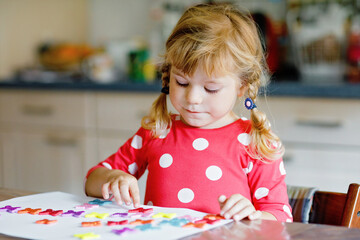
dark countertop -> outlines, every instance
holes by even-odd
[[[356,84],[347,83],[343,82],[333,83],[310,84],[299,81],[286,82],[285,80],[280,82],[273,82],[268,85],[265,90],[267,96],[301,97],[330,98],[360,99],[360,83]],[[119,82],[104,84],[96,83],[88,81],[70,82],[55,82],[51,83],[33,82],[9,81],[0,81],[0,89],[11,89],[34,90],[51,90],[58,91],[56,90],[75,91],[93,91],[116,92],[154,92],[160,92],[161,86],[159,81],[151,84],[143,83]],[[264,87],[261,91],[262,95],[264,92]]]

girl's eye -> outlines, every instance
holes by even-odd
[[[219,92],[220,89],[209,89],[205,88],[205,91],[211,94],[215,94],[215,93]]]
[[[180,86],[182,87],[186,87],[190,84],[186,83],[182,83],[177,80],[176,79],[176,83]]]

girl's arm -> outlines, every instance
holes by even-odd
[[[111,193],[118,204],[122,204],[124,202],[128,205],[130,205],[132,199],[134,207],[138,207],[140,204],[139,188],[138,187],[137,179],[133,176],[120,170],[111,170],[104,167],[100,167],[91,172],[86,181],[85,186],[85,191],[87,195],[95,197],[102,197],[107,200],[110,196]]]
[[[139,189],[137,179],[141,177],[145,170],[147,165],[146,156],[143,152],[144,147],[148,141],[152,139],[151,131],[140,128],[133,137],[129,139],[113,154],[103,161],[99,163],[88,171],[87,179],[85,185],[85,191],[87,195],[95,197],[102,197],[107,200],[112,194],[118,204],[126,203],[127,204],[131,204],[131,198],[135,206],[140,205]]]
[[[251,201],[255,208],[264,212],[271,213],[278,221],[287,222],[292,221],[293,219],[287,193],[287,187],[285,181],[286,173],[282,159],[280,159],[269,163],[265,163],[257,160],[253,161],[253,166],[251,171],[247,173],[249,186],[251,190],[252,196]]]

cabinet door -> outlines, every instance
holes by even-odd
[[[346,192],[350,183],[360,183],[360,151],[353,149],[315,149],[287,148],[284,158],[284,163],[287,174],[286,179],[287,184],[300,186],[317,187],[321,190],[329,191]]]
[[[15,138],[15,134],[14,134],[10,131],[5,130],[1,130],[0,135],[0,182],[2,186],[3,187],[10,188],[15,185],[14,184],[14,178],[15,180],[14,173],[13,164],[14,164],[16,149]]]
[[[7,169],[12,175],[8,174],[4,183],[6,187],[35,191],[61,191],[80,194],[84,192],[83,189],[84,176],[83,165],[85,153],[85,139],[83,134],[69,131],[46,131],[42,132],[38,131],[26,131],[15,132],[16,151],[14,161],[5,160]]]
[[[4,168],[3,160],[4,158],[4,139],[5,139],[2,133],[0,131],[0,187],[4,187],[3,185],[4,171],[5,173]]]
[[[97,94],[97,122],[98,126],[101,130],[120,131],[133,131],[138,129],[141,125],[141,119],[148,114],[152,104],[158,95],[159,94],[132,94],[128,93],[114,94]]]

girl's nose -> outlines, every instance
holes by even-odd
[[[202,101],[202,97],[200,89],[198,89],[195,87],[188,87],[187,89],[186,98],[189,104],[200,104]]]

